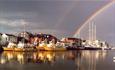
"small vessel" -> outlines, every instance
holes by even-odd
[[[40,43],[38,47],[37,45],[37,49],[43,51],[63,51],[67,49],[63,47],[55,44],[51,42],[48,44],[47,44],[43,42],[41,44]]]
[[[37,51],[37,49],[31,46],[28,46],[27,44],[19,42],[18,45],[17,45],[13,43],[9,43],[7,47],[3,47],[3,50],[6,51],[10,51],[23,52],[27,52],[31,51],[29,52],[33,51]]]
[[[96,45],[85,44],[84,46],[85,48],[83,49],[88,50],[102,50],[102,48],[101,47],[97,47]]]
[[[46,44],[45,48],[44,46],[44,50],[49,51],[54,51],[55,49],[55,44],[51,42],[48,44]]]
[[[45,47],[48,45],[43,41],[41,43],[40,42],[38,46],[36,46],[37,50],[41,51],[45,51]]]
[[[16,46],[16,44],[12,42],[9,42],[8,46],[7,47],[3,47],[3,50],[6,51],[14,51],[14,50]]]
[[[14,50],[14,51],[19,52],[28,52],[31,51],[29,52],[33,51],[37,51],[36,48],[27,44],[19,42],[19,43],[15,49]]]

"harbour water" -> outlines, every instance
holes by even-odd
[[[115,58],[114,60],[115,55],[115,51],[113,50],[107,50],[109,51],[105,50],[106,51],[98,50],[89,50],[91,51],[85,50],[81,50],[83,51],[65,51],[51,52],[45,51],[33,52],[11,52],[5,51],[0,54],[0,70],[115,70]]]

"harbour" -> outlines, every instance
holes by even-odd
[[[0,0],[0,70],[115,70],[115,19],[114,21],[115,15],[115,0],[100,0],[102,1],[96,0],[92,0],[94,1],[88,0],[83,1],[81,0]]]
[[[38,50],[45,51],[58,51],[73,50],[110,50],[113,48],[106,42],[95,39],[84,40],[80,38],[71,37],[59,39],[53,35],[49,34],[37,33],[33,34],[29,32],[25,31],[26,32],[21,32],[17,34],[19,35],[7,34],[2,34],[1,32],[0,39],[0,47],[1,47],[0,51],[15,51],[20,52],[18,51],[22,52],[31,51],[29,52],[34,51],[40,51]]]

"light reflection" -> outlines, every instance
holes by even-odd
[[[24,58],[23,53],[16,53],[16,56],[17,60],[20,64],[24,64]]]
[[[112,61],[115,62],[115,60]]]
[[[113,62],[115,62],[115,57],[113,57]]]
[[[6,62],[6,60],[5,59],[1,59],[0,62],[1,64],[5,64]]]
[[[84,51],[82,52],[82,56],[78,58],[76,58],[76,62],[77,70],[96,70],[97,66],[97,63],[101,60],[105,61],[104,60],[106,57],[107,53],[106,49],[105,51],[101,51],[99,50],[97,51]]]
[[[42,51],[36,52],[5,52],[7,51],[3,52],[0,56],[0,63],[3,64],[11,62],[9,63],[11,63],[16,62],[20,64],[34,63],[39,64],[48,63],[49,65],[49,63],[53,65],[54,65],[55,61],[57,63],[62,60],[63,61],[70,61],[74,62],[73,64],[75,65],[77,70],[96,70],[97,62],[100,62],[98,61],[103,60],[103,62],[106,57],[107,53],[107,51],[73,51],[57,52]],[[13,62],[12,61],[13,59]]]
[[[11,53],[7,53],[7,55],[6,55],[8,59],[9,60],[13,59],[13,54]]]

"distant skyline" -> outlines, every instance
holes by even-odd
[[[22,20],[23,22],[24,20],[26,28],[25,26],[26,31],[33,32],[35,32],[40,33],[38,32],[46,33],[50,33],[58,37],[72,37],[77,29],[88,19],[90,15],[91,15],[100,8],[104,6],[110,2],[110,0],[109,1],[107,0],[100,1],[94,0],[93,1],[89,0],[85,1],[85,0],[80,1],[76,0],[71,1],[69,0],[58,1],[46,0],[43,1],[39,0],[0,0],[0,32],[3,33],[3,32],[7,33],[11,33],[20,32],[24,30],[24,26]]]

